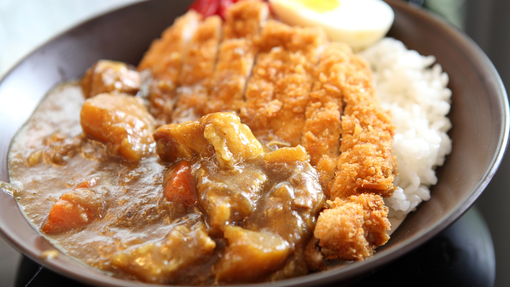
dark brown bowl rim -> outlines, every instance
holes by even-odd
[[[484,74],[486,78],[492,79],[491,83],[503,105],[501,106],[503,116],[502,135],[499,139],[496,151],[492,158],[490,167],[482,177],[483,179],[474,187],[466,198],[458,203],[456,207],[442,217],[439,221],[402,242],[397,250],[393,249],[380,251],[372,259],[323,272],[309,274],[305,276],[262,284],[250,284],[254,286],[302,286],[326,284],[338,281],[348,281],[374,270],[398,258],[421,245],[455,222],[469,209],[487,186],[498,169],[507,147],[509,133],[510,119],[509,106],[506,91],[499,75],[493,65],[481,49],[469,38],[461,32],[430,13],[401,1],[387,0],[389,4],[402,10],[417,18],[421,18],[442,30],[450,36],[453,42],[467,51],[466,60],[471,56],[479,62],[472,65],[483,68],[479,74]],[[108,286],[142,286],[147,284],[108,276],[99,271],[98,278],[93,278],[66,270],[64,262],[47,261],[42,259],[31,251],[28,242],[18,242],[9,234],[4,231],[3,222],[0,220],[0,236],[17,250],[38,263],[56,272],[71,278],[90,284],[100,284]],[[88,23],[92,22],[109,14],[132,6],[143,5],[143,1],[118,8],[98,15],[61,33],[36,49],[21,60],[0,79],[0,85],[9,74],[34,53],[66,34]]]

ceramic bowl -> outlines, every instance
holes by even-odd
[[[449,87],[453,92],[450,116],[453,126],[449,134],[453,141],[453,151],[447,158],[444,165],[437,170],[439,181],[431,190],[432,198],[418,207],[416,211],[411,213],[393,235],[389,242],[370,259],[345,266],[292,279],[262,284],[266,286],[301,286],[353,281],[388,263],[424,243],[457,220],[475,201],[483,191],[497,170],[507,144],[509,121],[509,113],[507,97],[498,73],[481,49],[465,35],[430,14],[403,1],[388,1],[395,11],[395,22],[388,35],[400,39],[407,47],[425,55],[434,55],[450,78]],[[0,180],[8,181],[7,155],[11,139],[28,118],[42,97],[59,82],[79,78],[97,59],[108,59],[137,64],[153,39],[158,37],[162,30],[173,23],[174,18],[185,12],[190,2],[183,0],[154,0],[134,4],[94,18],[59,35],[30,54],[9,72],[0,82]],[[114,286],[141,286],[139,283],[110,276],[62,254],[54,259],[44,260],[40,257],[42,252],[53,247],[26,220],[19,210],[16,201],[4,192],[0,192],[0,235],[16,249],[38,263],[63,275],[88,284]]]

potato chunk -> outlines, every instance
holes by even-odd
[[[237,163],[243,161],[248,158],[253,158],[263,155],[263,150],[262,145],[253,135],[248,127],[241,123],[239,117],[232,113],[213,113],[205,116],[197,121],[187,122],[180,124],[171,124],[160,127],[156,131],[154,135],[157,145],[157,152],[163,160],[172,161],[181,158],[188,160],[198,157],[206,157],[211,156],[215,153],[220,166],[225,166],[232,167]]]
[[[113,94],[101,94],[87,100],[84,104],[81,111],[81,125],[84,131],[87,135],[104,143],[109,145],[113,152],[117,153],[127,159],[138,161],[154,150],[154,142],[152,135],[154,129],[153,118],[147,111],[141,99],[123,94],[111,93]]]
[[[261,196],[262,196],[264,187],[268,179],[267,175],[257,166],[245,164],[242,169],[218,169],[216,165],[212,164],[204,164],[197,172],[197,188],[199,196],[199,203],[209,216],[209,223],[215,232],[221,230],[226,226],[235,222],[240,222],[248,216],[254,211]]]
[[[270,153],[266,153],[264,156],[264,160],[265,164],[269,166],[273,165],[282,164],[294,165],[297,162],[309,162],[309,156],[304,148],[300,145],[297,146],[289,148],[287,147],[276,150]]]
[[[85,97],[88,98],[95,96],[102,93],[118,92],[136,95],[140,88],[140,76],[138,72],[124,63],[105,60],[100,60],[89,68],[80,83]]]
[[[281,268],[284,264],[291,251],[289,243],[277,235],[267,232],[259,232],[247,230],[240,227],[228,226],[225,231],[225,236],[229,244],[224,255],[215,267],[217,279],[225,281],[242,282],[247,282],[260,281],[267,275]]]
[[[185,268],[197,263],[203,258],[213,252],[217,244],[208,236],[204,223],[199,223],[191,226],[188,226],[192,224],[185,224],[179,225],[172,229],[165,239],[159,242],[153,243],[148,243],[139,247],[132,248],[114,255],[112,264],[113,266],[146,282],[165,284],[169,284],[178,280],[179,276],[184,276]]]

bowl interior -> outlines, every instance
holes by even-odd
[[[305,285],[311,283],[347,282],[400,256],[423,243],[458,219],[472,204],[481,193],[496,171],[506,147],[508,135],[508,104],[505,91],[497,72],[482,51],[466,36],[425,12],[400,1],[389,1],[396,14],[394,25],[390,31],[389,36],[402,40],[406,46],[424,55],[434,55],[450,78],[449,87],[453,92],[450,116],[453,126],[449,134],[453,141],[453,152],[447,158],[444,166],[438,169],[439,183],[432,188],[432,198],[427,202],[422,203],[416,211],[410,214],[393,235],[390,241],[371,259],[323,272],[267,284],[272,285]],[[7,74],[0,83],[0,180],[8,181],[7,156],[10,141],[17,131],[29,117],[39,101],[52,87],[61,81],[80,77],[86,69],[99,59],[111,59],[136,65],[148,47],[152,39],[159,37],[162,30],[173,23],[174,18],[184,13],[190,2],[186,0],[153,0],[132,5],[92,19],[58,36],[29,55]],[[129,282],[106,275],[65,256],[43,261],[39,255],[52,246],[32,228],[20,212],[14,199],[0,191],[0,235],[18,250],[38,262],[62,274],[87,283],[117,286],[139,286],[139,283]]]

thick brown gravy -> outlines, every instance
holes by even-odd
[[[80,87],[74,83],[65,83],[55,88],[41,103],[31,118],[14,139],[9,156],[10,180],[22,183],[23,190],[18,201],[21,209],[37,230],[45,220],[51,208],[61,195],[75,187],[85,180],[96,177],[101,179],[96,189],[104,194],[109,207],[102,219],[94,222],[85,229],[78,232],[46,236],[71,256],[80,258],[87,263],[102,268],[108,269],[108,262],[112,254],[120,249],[124,249],[140,241],[156,240],[165,236],[171,228],[167,223],[175,219],[174,212],[168,212],[171,204],[161,201],[162,181],[166,166],[155,155],[135,164],[124,161],[118,157],[108,155],[106,147],[100,142],[85,139],[82,135],[79,119],[80,110],[84,100]],[[30,159],[40,151],[44,151],[39,163],[30,163]],[[146,225],[150,225],[150,232],[143,232]],[[56,138],[53,143],[48,143],[52,138]]]
[[[166,200],[163,194],[164,175],[173,162],[163,162],[155,152],[138,162],[127,161],[109,151],[108,146],[84,136],[80,124],[80,110],[84,102],[82,91],[76,82],[62,84],[53,89],[41,103],[25,126],[19,131],[12,144],[9,156],[10,180],[21,186],[18,200],[19,206],[36,230],[40,230],[53,206],[63,194],[75,189],[85,181],[95,180],[96,184],[89,190],[103,202],[100,217],[83,227],[60,233],[44,235],[59,249],[82,262],[119,276],[153,283],[192,284],[221,284],[233,282],[255,282],[281,279],[306,274],[308,270],[304,253],[305,247],[312,235],[317,215],[325,200],[316,171],[307,163],[290,164],[279,162],[273,165],[267,163],[272,160],[252,160],[229,171],[219,169],[215,157],[203,157],[192,162],[192,168],[202,192],[201,204],[191,206]],[[225,194],[215,194],[224,184],[235,187],[237,194],[231,194],[232,215],[226,223],[227,227],[218,229],[211,221],[210,214],[218,214],[214,201]],[[253,187],[262,181],[259,194],[254,196]],[[243,209],[238,206],[251,206],[246,215],[238,213]]]

